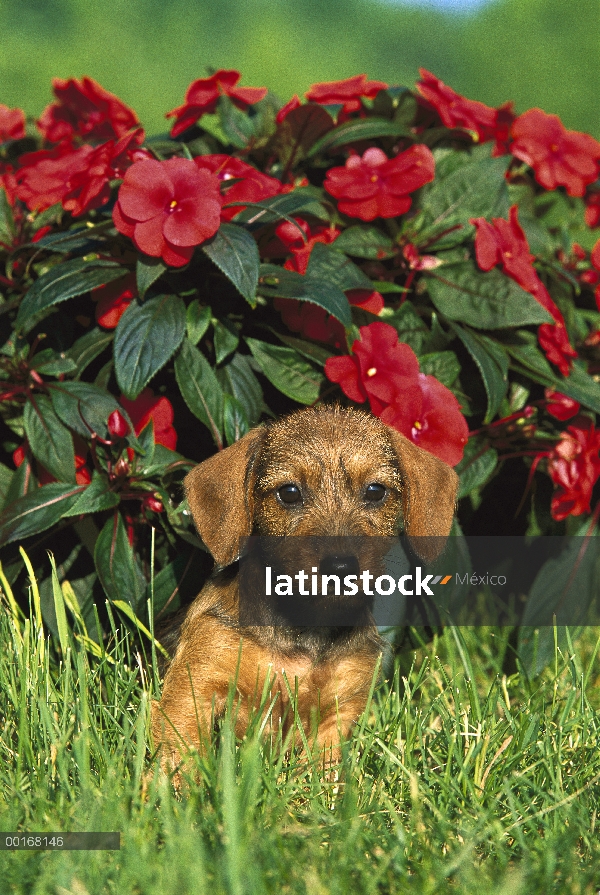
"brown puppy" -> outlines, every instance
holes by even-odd
[[[293,627],[273,621],[244,627],[239,623],[239,584],[237,570],[241,538],[252,535],[285,537],[312,536],[395,536],[402,525],[409,538],[447,537],[452,522],[458,479],[451,468],[366,412],[326,406],[301,410],[276,423],[254,429],[235,444],[191,470],[184,483],[189,504],[198,532],[216,561],[216,570],[191,606],[183,626],[178,648],[166,675],[161,702],[153,704],[152,731],[155,746],[161,746],[161,760],[164,768],[173,770],[189,747],[200,749],[210,730],[211,720],[223,714],[232,680],[238,695],[236,733],[241,736],[265,692],[276,697],[270,723],[281,724],[284,734],[290,725],[289,692],[296,692],[298,714],[308,737],[315,736],[317,748],[330,750],[330,760],[339,758],[340,737],[345,739],[366,705],[373,675],[383,644],[367,612],[363,623],[352,627]],[[342,558],[342,575],[355,559]]]

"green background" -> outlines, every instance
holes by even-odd
[[[418,66],[427,67],[465,96],[496,105],[513,98],[519,113],[535,105],[561,116],[566,126],[600,136],[600,0],[498,0],[468,16],[369,0],[111,0],[0,0],[0,102],[23,108],[36,116],[51,99],[50,78],[90,75],[134,108],[150,134],[165,130],[164,113],[182,102],[186,87],[194,79],[205,75],[207,66],[240,69],[245,86],[269,86],[283,101],[317,81],[337,79],[364,72],[370,77],[412,86],[418,76]]]

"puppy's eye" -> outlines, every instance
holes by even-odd
[[[288,506],[301,504],[302,500],[302,495],[299,487],[294,484],[288,484],[280,487],[277,491],[277,497],[282,503]]]
[[[366,487],[365,494],[365,498],[368,503],[378,503],[382,501],[386,495],[387,491],[386,487],[379,483],[371,483]]]

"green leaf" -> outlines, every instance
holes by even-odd
[[[247,208],[236,216],[236,224],[244,223],[250,225],[254,228],[280,220],[290,220],[292,215],[301,213],[312,214],[319,218],[324,218],[324,209],[311,187],[295,189],[291,192],[277,195],[255,203],[248,203]]]
[[[186,329],[187,337],[193,345],[197,345],[200,340],[206,332],[210,324],[212,314],[211,307],[204,305],[200,305],[199,299],[194,299],[187,308],[186,313]]]
[[[578,365],[575,363],[569,376],[565,378],[559,375],[555,376],[555,386],[557,390],[578,401],[583,405],[596,413],[600,413],[600,383],[597,382]]]
[[[114,332],[104,330],[99,327],[95,327],[84,335],[77,339],[66,354],[75,362],[77,373],[77,378],[79,378],[88,365],[106,349],[110,345],[114,337]]]
[[[464,262],[445,269],[443,273],[427,272],[426,277],[429,294],[437,310],[449,319],[466,323],[478,329],[500,329],[552,322],[552,318],[533,296],[526,292],[511,279],[495,268],[485,273],[477,270],[472,262]]]
[[[215,357],[216,364],[220,364],[223,360],[235,351],[239,343],[239,334],[233,325],[227,320],[221,321],[215,320],[213,325]]]
[[[35,408],[32,401],[28,401],[24,410],[24,420],[25,432],[34,456],[54,477],[63,482],[75,482],[75,462],[73,440],[70,432],[58,417],[49,398],[43,395],[35,396]]]
[[[38,487],[4,508],[0,518],[0,546],[16,541],[21,541],[27,537],[41,532],[57,524],[77,499],[85,486],[77,486],[57,482]]]
[[[508,386],[508,357],[501,345],[488,337],[459,326],[453,326],[453,330],[464,345],[477,365],[482,378],[488,399],[488,403],[484,423],[489,423],[496,414],[506,394]]]
[[[117,493],[109,490],[109,483],[107,478],[96,470],[94,470],[91,482],[84,489],[75,503],[63,515],[67,517],[81,515],[87,515],[96,512],[104,511],[112,508],[119,504],[119,497]]]
[[[278,127],[275,145],[281,164],[284,168],[291,169],[306,157],[312,146],[328,132],[332,130],[334,125],[331,116],[321,105],[314,103],[308,103],[290,111]]]
[[[148,290],[162,275],[167,269],[167,265],[159,258],[143,255],[138,258],[136,268],[136,284],[139,297],[143,300]]]
[[[410,136],[410,132],[404,124],[381,118],[372,117],[363,119],[358,119],[343,123],[325,135],[313,145],[308,154],[309,158],[341,147],[353,142],[388,137]]]
[[[140,608],[146,587],[146,582],[138,566],[127,536],[126,528],[120,513],[116,511],[103,527],[97,539],[94,552],[94,559],[97,573],[107,597],[111,600],[124,600],[135,610]]]
[[[173,561],[156,573],[153,583],[154,609],[155,618],[168,605],[169,612],[177,609],[180,604],[182,598],[191,600],[197,595],[199,578],[207,573],[203,567],[203,555],[201,551],[182,544],[179,548],[179,553]],[[150,587],[146,596],[150,597]]]
[[[258,282],[260,261],[257,244],[251,234],[236,224],[223,223],[211,241],[203,244],[202,248],[204,252],[220,269],[253,308],[256,304],[256,290]]]
[[[516,369],[526,373],[531,379],[546,387],[553,388],[579,402],[596,413],[600,413],[600,385],[577,364],[574,364],[570,375],[565,378],[554,371],[538,347],[536,336],[532,333],[524,332],[511,334],[511,339],[504,343],[507,352],[517,363]]]
[[[470,438],[466,446],[463,457],[455,469],[460,478],[457,500],[464,497],[476,489],[481,487],[485,484],[496,468],[498,455],[496,450],[487,447],[475,438]]]
[[[65,655],[69,646],[69,630],[67,622],[66,612],[64,599],[61,587],[59,581],[54,557],[50,552],[51,576],[55,617],[61,651]]]
[[[558,556],[554,556],[546,561],[536,576],[527,600],[519,631],[518,654],[528,674],[535,675],[554,659],[555,642],[553,620],[555,614],[560,648],[565,646],[565,626],[574,628],[589,622],[588,609],[600,594],[600,562],[598,546],[598,530],[595,526],[589,538],[585,537],[591,523],[587,518],[575,535],[567,539],[566,546]]]
[[[53,387],[51,393],[52,405],[57,415],[68,428],[76,432],[84,438],[88,440],[92,432],[96,432],[101,438],[109,438],[107,424],[110,414],[117,409],[127,418],[127,415],[114,396],[95,385],[81,382],[64,382]]]
[[[59,375],[74,372],[77,368],[75,362],[64,352],[56,352],[51,349],[45,349],[33,357],[30,362],[30,367],[42,375],[59,376]]]
[[[0,242],[4,242],[8,245],[12,245],[16,232],[11,204],[9,203],[5,189],[0,186]]]
[[[175,374],[180,391],[190,411],[208,427],[217,446],[222,448],[223,408],[223,392],[215,373],[202,353],[185,338],[175,361]]]
[[[372,283],[369,277],[342,252],[335,247],[321,243],[316,243],[311,252],[305,276],[312,280],[323,280],[336,286],[344,292],[355,288],[372,290]]]
[[[246,413],[241,402],[229,394],[224,394],[224,400],[223,423],[226,443],[230,445],[234,443],[242,437],[248,432],[250,427]]]
[[[2,508],[12,481],[14,475],[16,471],[0,463],[0,509]]]
[[[391,238],[374,226],[366,225],[355,225],[345,229],[335,241],[335,248],[354,257],[377,260],[393,257],[394,253],[394,246]]]
[[[323,367],[329,357],[333,356],[334,352],[323,345],[284,334],[272,329],[270,331],[287,346],[293,349],[303,356]]]
[[[59,263],[36,280],[24,297],[20,305],[15,326],[26,333],[47,313],[51,307],[70,298],[78,296],[123,276],[128,271],[116,262],[99,260],[87,261],[79,258]]]
[[[398,333],[400,341],[407,343],[419,357],[422,352],[423,347],[430,335],[429,330],[422,318],[418,315],[412,302],[407,300],[397,309],[385,307],[378,317],[383,321],[393,326]]]
[[[337,319],[346,327],[351,325],[352,321],[350,305],[343,291],[334,284],[323,280],[304,276],[294,271],[290,271],[276,265],[262,264],[260,270],[259,292],[268,297],[290,298],[302,301],[308,301],[321,307]]]
[[[293,400],[303,404],[312,404],[317,400],[324,377],[297,352],[290,348],[272,345],[258,340],[247,338],[246,341],[255,359],[266,378],[282,393]]]
[[[24,496],[28,493],[36,490],[38,486],[32,471],[30,460],[26,457],[23,463],[15,470],[10,470],[11,474],[10,479],[5,481],[5,490],[3,494],[1,507],[3,510]]]
[[[432,375],[449,388],[453,385],[460,372],[460,364],[456,356],[453,351],[442,351],[425,354],[419,357],[420,372],[426,375]]]
[[[435,249],[461,243],[472,236],[475,228],[469,222],[469,218],[484,217],[489,219],[493,216],[507,218],[510,202],[505,175],[511,156],[491,158],[487,148],[484,158],[474,158],[445,174],[443,161],[437,167],[435,180],[424,189],[421,202],[427,224],[427,232],[434,231],[440,232],[461,223],[463,228],[444,237],[435,244]],[[449,159],[453,166],[458,159],[470,158],[465,154],[453,153]]]
[[[97,247],[97,243],[104,240],[106,226],[101,224],[102,228],[99,233],[95,232],[95,228],[87,227],[81,227],[63,232],[51,233],[31,244],[37,249],[41,248],[64,254],[75,252],[83,255],[86,251],[92,252]]]
[[[238,400],[243,407],[251,427],[258,423],[264,408],[264,403],[262,389],[260,384],[250,365],[246,356],[236,353],[230,360],[216,371],[217,378],[224,392],[229,393]]]
[[[142,430],[138,434],[136,438],[136,444],[134,449],[137,454],[143,458],[144,467],[150,466],[152,464],[156,446],[154,432],[154,422],[151,417]]]
[[[119,321],[115,334],[114,350],[115,372],[118,384],[128,399],[135,399],[153,377],[169,360],[182,342],[186,326],[186,309],[183,301],[178,295],[160,295],[140,304],[138,300],[132,301]]]
[[[508,353],[524,370],[535,381],[547,386],[552,386],[556,378],[552,368],[539,348],[536,335],[528,332],[521,331],[517,333],[511,333],[509,338],[504,343]]]
[[[233,103],[227,96],[222,95],[219,99],[219,119],[223,131],[233,146],[238,149],[244,149],[255,134],[254,120],[250,117],[248,113],[240,110]]]

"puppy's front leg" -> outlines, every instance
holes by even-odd
[[[201,680],[188,665],[187,668],[177,667],[169,669],[172,674],[168,675],[160,702],[153,702],[151,709],[152,742],[155,748],[160,748],[160,759],[162,768],[168,772],[173,771],[181,762],[186,753],[192,750],[202,753],[210,741],[212,721],[223,714],[227,700],[229,681],[206,674]]]
[[[205,617],[199,627],[188,626],[165,678],[161,701],[152,705],[152,731],[154,747],[161,747],[161,762],[165,770],[173,769],[190,749],[202,752],[210,741],[214,721],[223,716],[233,687],[236,695],[233,720],[237,736],[244,736],[251,714],[260,708],[263,695],[276,684],[271,655],[249,639],[242,640],[238,630],[220,625],[217,620]]]
[[[321,668],[319,677],[323,679],[319,695],[320,719],[315,743],[327,765],[339,763],[342,757],[341,744],[349,739],[352,731],[366,707],[377,663],[377,655],[369,654],[351,657],[335,663],[326,663]]]

